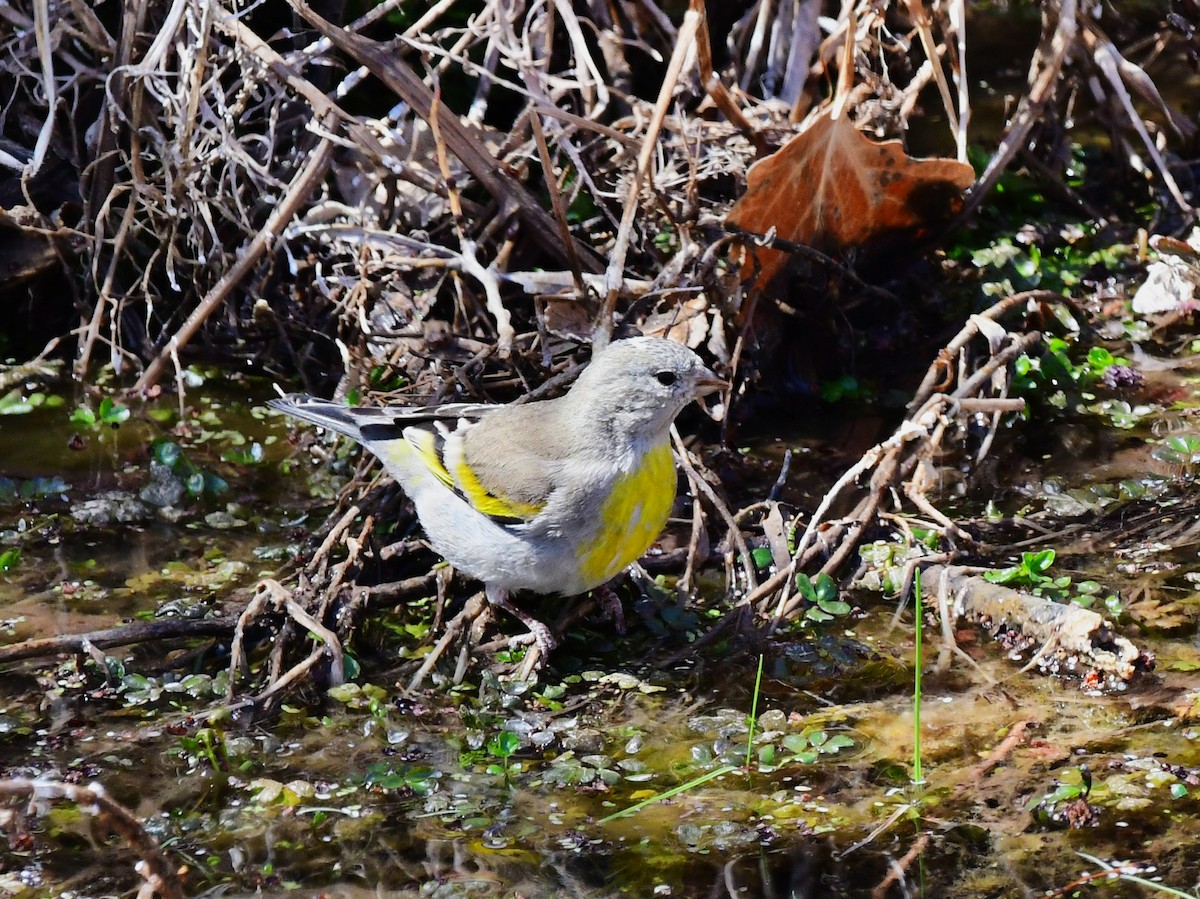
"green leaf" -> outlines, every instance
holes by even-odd
[[[0,415],[4,415],[25,414],[33,410],[34,405],[31,401],[24,398],[19,388],[15,388],[0,398]]]
[[[75,409],[69,419],[70,423],[77,426],[88,427],[95,425],[96,421],[95,413],[89,408],[85,406],[80,406]]]
[[[1200,437],[1185,434],[1168,437],[1163,444],[1170,450],[1189,461],[1200,452]]]
[[[1054,562],[1056,553],[1054,549],[1050,548],[1036,553],[1022,553],[1022,566],[1032,572],[1041,573],[1048,569]]]
[[[171,440],[159,439],[152,444],[151,451],[153,458],[162,465],[169,467],[173,467],[179,459],[181,455],[181,450],[179,446]]]
[[[212,496],[219,496],[225,494],[229,489],[229,484],[223,479],[217,475],[210,472],[204,472],[202,476],[203,490],[207,492]]]
[[[838,600],[824,600],[818,599],[818,605],[821,610],[833,616],[843,616],[848,615],[851,611],[851,607],[848,603]]]
[[[791,752],[796,753],[802,752],[809,748],[808,735],[802,733],[800,734],[789,734],[783,737],[781,742],[784,747]]]
[[[487,750],[490,755],[502,759],[506,759],[514,753],[520,746],[520,738],[511,732],[503,731],[491,739],[487,746]]]
[[[796,586],[799,593],[807,602],[812,603],[816,602],[816,590],[811,580],[807,574],[803,573],[796,574]]]
[[[110,396],[106,396],[102,400],[99,407],[99,417],[102,422],[114,426],[118,426],[130,418],[130,411],[126,408],[116,403]]]
[[[21,554],[19,548],[12,547],[0,552],[0,572],[7,572],[14,568],[20,562]]]
[[[1018,579],[1021,574],[1021,569],[1014,567],[1003,568],[1005,569],[992,570],[984,572],[984,577],[986,581],[996,584],[1005,584],[1010,583]]]
[[[817,603],[831,602],[837,599],[837,585],[827,573],[822,572],[818,574],[814,582]]]
[[[773,556],[769,547],[757,547],[750,551],[751,557],[756,569],[763,570],[769,567],[773,562]]]
[[[351,683],[344,683],[338,686],[330,687],[327,691],[327,695],[332,699],[338,702],[346,703],[350,702],[361,695],[361,690],[358,685]]]

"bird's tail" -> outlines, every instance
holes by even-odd
[[[267,401],[269,406],[283,413],[348,436],[361,442],[363,438],[361,427],[363,423],[362,410],[339,403],[322,400],[303,394],[290,394]]]
[[[351,407],[301,394],[292,394],[268,401],[268,405],[281,412],[348,436],[362,444],[379,458],[389,472],[414,500],[419,500],[418,493],[442,477],[434,469],[442,465],[431,445],[435,439],[433,432],[414,428],[412,438],[406,436],[406,421],[410,418],[417,421],[428,420],[430,410],[400,407]],[[431,457],[436,462],[433,469],[430,464]]]

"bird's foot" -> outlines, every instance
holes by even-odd
[[[543,659],[548,657],[550,651],[558,645],[558,640],[548,626],[541,622],[530,617],[528,620],[522,619],[524,624],[529,628],[529,633],[515,636],[509,640],[510,648],[516,648],[523,645],[533,644],[540,652]]]
[[[515,636],[510,641],[511,648],[532,642],[537,649],[543,662],[558,644],[558,640],[547,625],[515,606],[508,598],[506,591],[487,587],[487,600],[494,606],[505,611],[523,623],[528,628],[529,634]]]

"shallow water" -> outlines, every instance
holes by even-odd
[[[905,863],[903,895],[1014,896],[1061,888],[1095,866],[1076,855],[1153,862],[1166,882],[1189,890],[1200,862],[1196,825],[1200,727],[1191,724],[1200,655],[1195,645],[1194,540],[1153,550],[1153,539],[1098,552],[1099,539],[1121,540],[1085,502],[1139,467],[1154,496],[1120,506],[1160,522],[1190,494],[1191,472],[1120,460],[1170,416],[1165,411],[1134,432],[1112,432],[1091,421],[1087,453],[1027,461],[1009,474],[1006,504],[1040,528],[1056,528],[1063,567],[1131,597],[1134,584],[1176,603],[1176,622],[1161,634],[1129,622],[1132,634],[1159,655],[1160,671],[1118,694],[1082,690],[1078,679],[1025,672],[998,645],[967,628],[958,637],[970,659],[926,680],[921,714],[925,783],[912,784],[912,615],[893,628],[891,604],[863,593],[853,614],[821,627],[798,627],[756,647],[739,637],[690,653],[687,642],[704,631],[705,601],[687,607],[665,594],[625,604],[631,632],[619,636],[608,621],[585,621],[558,652],[542,683],[513,685],[476,671],[458,688],[435,684],[408,696],[403,657],[420,656],[423,610],[409,609],[373,619],[357,648],[361,670],[351,684],[328,692],[313,681],[268,719],[253,722],[223,712],[227,646],[202,639],[11,664],[0,681],[0,766],[5,774],[97,782],[138,813],[186,872],[189,893],[306,892],[455,896],[867,896],[927,832],[920,858]],[[83,451],[64,451],[76,430],[63,407],[0,423],[0,452],[17,495],[0,506],[0,547],[20,547],[20,561],[0,578],[0,611],[7,644],[30,636],[95,630],[137,617],[236,613],[254,583],[297,554],[322,515],[309,494],[330,496],[339,481],[291,450],[285,425],[218,391],[191,390],[185,428],[139,410],[117,430],[89,431]],[[0,855],[0,890],[31,895],[98,895],[133,886],[132,859],[116,841],[93,846],[79,812],[65,804],[30,822],[31,839]],[[176,512],[147,503],[170,478],[151,472],[156,437],[177,442],[189,465],[173,471],[184,482],[198,470],[225,480],[228,489],[180,496]],[[600,819],[723,765],[735,769],[626,818]],[[744,759],[759,653],[764,659],[750,766]],[[1016,727],[1029,735],[985,773],[980,765]],[[71,515],[100,496],[99,513],[130,506],[130,522]],[[769,484],[779,463],[766,455],[756,469]],[[1080,424],[1046,439],[1080,442]],[[1129,884],[1107,887],[1113,895],[1139,895]],[[1064,495],[1083,506],[1064,518]],[[1177,391],[1184,378],[1161,375]]]

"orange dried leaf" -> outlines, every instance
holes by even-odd
[[[779,238],[830,253],[849,247],[866,247],[885,239],[919,239],[956,208],[962,192],[973,183],[974,173],[970,165],[946,158],[913,159],[905,154],[900,141],[875,142],[858,130],[845,114],[835,119],[827,112],[773,154],[753,164],[747,175],[747,190],[727,214],[727,225],[763,235],[773,228]],[[766,285],[784,266],[788,255],[777,249],[755,248],[760,267],[759,284]]]

